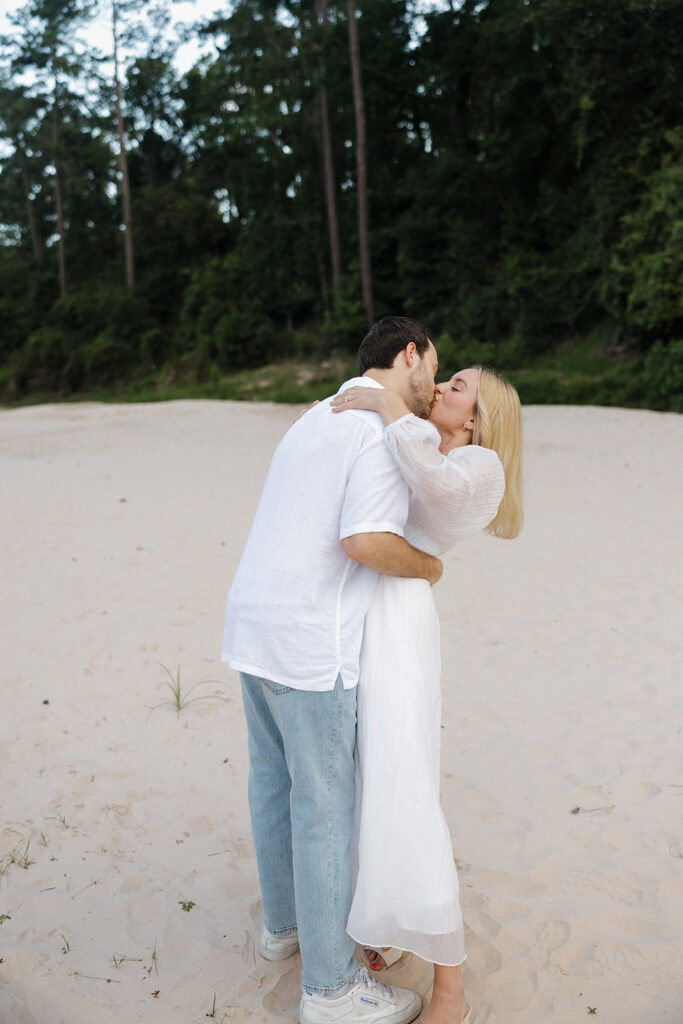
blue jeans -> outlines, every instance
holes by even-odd
[[[250,757],[249,802],[266,926],[273,934],[286,934],[298,929],[303,968],[302,986],[306,992],[329,993],[345,985],[355,973],[354,942],[345,931],[351,902],[350,846],[354,804],[354,758],[356,715],[356,688],[345,690],[339,677],[333,690],[321,692],[299,690],[241,673]]]

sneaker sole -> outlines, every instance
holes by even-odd
[[[273,962],[281,961],[289,958],[295,955],[299,950],[299,946],[298,944],[289,951],[284,951],[274,954],[270,952],[266,952],[262,949],[260,949],[260,954],[263,959]]]
[[[414,994],[414,1000],[406,1007],[391,1014],[375,1018],[377,1024],[411,1024],[420,1014],[422,1010],[422,999],[416,994]],[[356,1018],[348,1017],[343,1017],[343,1024],[368,1024],[368,1020],[373,1018],[369,1012],[368,1015]],[[321,1021],[309,1020],[298,1014],[298,1024],[321,1024]],[[324,1024],[331,1024],[331,1022],[324,1022]]]

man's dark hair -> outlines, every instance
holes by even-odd
[[[428,347],[430,339],[425,327],[416,321],[406,317],[387,316],[375,322],[361,343],[358,352],[359,371],[362,376],[368,369],[390,369],[397,355],[411,342],[415,344],[419,357],[423,358],[424,354]]]

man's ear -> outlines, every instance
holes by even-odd
[[[415,343],[410,342],[403,351],[404,358],[408,367],[412,367],[414,363],[417,352]]]

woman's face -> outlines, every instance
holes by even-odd
[[[475,368],[468,368],[458,372],[448,381],[436,386],[435,398],[430,415],[430,420],[438,428],[451,432],[459,431],[473,420],[478,391],[479,370]],[[473,428],[473,422],[468,428]]]

